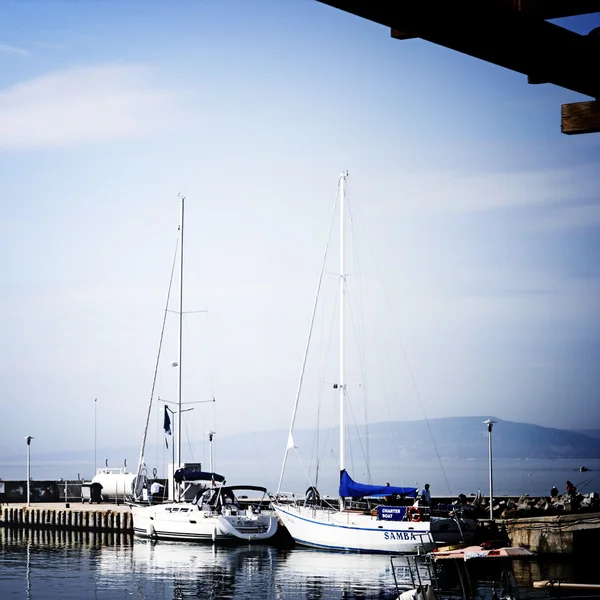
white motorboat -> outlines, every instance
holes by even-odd
[[[155,539],[203,542],[258,542],[267,540],[275,535],[278,525],[276,517],[261,512],[261,504],[269,497],[266,488],[260,486],[244,485],[235,486],[217,485],[200,489],[192,502],[180,502],[166,503],[149,506],[132,506],[134,532],[137,536]],[[217,479],[224,479],[215,473],[196,473],[187,475],[188,481],[199,482],[213,482]],[[255,503],[247,501],[242,504],[238,494],[243,491],[258,492],[263,496]]]

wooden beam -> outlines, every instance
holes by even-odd
[[[584,36],[522,12],[500,7],[506,0],[462,0],[458,4],[447,0],[395,0],[317,0],[323,3],[396,30],[414,35],[431,42],[526,75],[531,74],[534,81],[545,81],[596,98],[600,97],[600,72],[592,66],[600,59],[600,47],[591,36]]]
[[[419,36],[412,32],[405,30],[393,29],[392,27],[391,32],[391,37],[395,39],[402,40],[413,39]]]
[[[562,133],[569,135],[589,133],[600,133],[600,101],[590,101],[588,102],[582,102],[566,104],[562,104],[561,127]]]
[[[519,10],[527,14],[544,19],[552,19],[600,12],[600,0],[512,0],[514,9]]]
[[[600,12],[600,0],[485,0],[491,4],[495,4],[499,9],[520,11],[526,14],[546,20],[593,13]],[[413,39],[419,36],[418,32],[395,29],[391,29],[391,38],[402,40]]]

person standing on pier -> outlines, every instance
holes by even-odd
[[[159,500],[161,495],[161,491],[163,487],[158,481],[154,481],[151,485],[150,490],[150,503],[154,503],[155,501]]]
[[[421,490],[420,495],[420,502],[425,506],[429,506],[431,502],[430,489],[430,484],[426,483],[423,489]]]

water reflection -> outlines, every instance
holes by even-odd
[[[27,552],[26,575],[26,594],[27,600],[31,600],[31,539],[27,539]]]
[[[241,598],[248,600],[389,600],[397,597],[395,578],[402,584],[409,582],[410,574],[402,560],[381,555],[365,555],[318,551],[300,548],[286,549],[257,545],[226,548],[221,546],[145,541],[121,534],[0,528],[0,563],[1,597],[22,598],[29,600],[45,600],[59,597],[63,600],[111,599],[116,600],[135,598],[139,600],[180,599],[224,600]],[[540,600],[546,597],[544,590],[534,590],[533,581],[551,578],[575,578],[581,575],[575,561],[539,560],[513,562],[514,574],[522,598]],[[462,597],[462,586],[470,589],[474,598],[491,600],[493,585],[499,586],[498,573],[493,571],[493,565],[475,565],[469,565],[470,581],[466,582],[457,580],[456,565],[446,565],[437,578],[446,598]]]
[[[195,598],[210,599],[243,597],[250,598],[265,598],[270,596],[272,574],[277,557],[277,550],[269,546],[254,545],[228,548],[211,545],[196,545],[174,542],[155,542],[135,540],[132,550],[132,569],[136,576],[144,577],[149,571],[154,581],[163,590],[165,582],[172,581],[175,598]]]
[[[91,547],[101,545],[105,546],[124,545],[132,545],[133,539],[131,535],[119,533],[41,529],[17,528],[0,528],[0,546],[5,546],[30,543],[34,546],[53,547]]]

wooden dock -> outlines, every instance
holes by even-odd
[[[29,506],[22,504],[13,504],[0,506],[0,526],[9,527],[23,527],[56,529],[133,534],[132,514],[128,506],[121,504],[49,503],[33,503]]]

